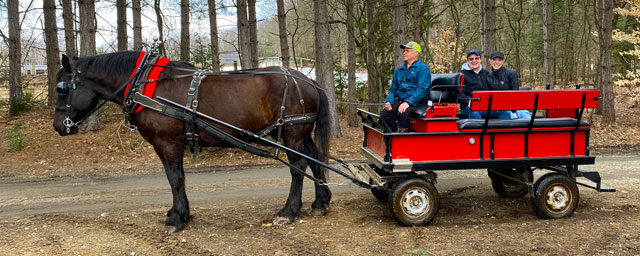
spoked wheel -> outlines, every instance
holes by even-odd
[[[554,173],[543,175],[535,184],[535,195],[532,199],[532,206],[534,210],[541,218],[548,219],[556,219],[570,216],[574,212],[578,205],[579,198],[579,194],[577,186],[574,180],[566,176]]]
[[[406,226],[410,226],[425,225],[432,221],[438,211],[439,205],[439,196],[437,190],[431,182],[421,178],[411,178],[404,181],[397,183],[392,190],[390,198],[390,207],[394,216],[399,223]]]
[[[379,187],[377,188],[371,188],[371,191],[375,198],[379,201],[384,203],[388,202],[389,198],[389,190],[384,188]],[[370,178],[370,184],[372,184],[372,180]]]
[[[520,183],[506,178],[499,175],[496,175],[489,172],[492,183],[493,190],[501,197],[506,198],[519,198],[524,196],[528,193],[528,189],[526,184]],[[516,169],[515,171],[510,169],[502,170],[493,170],[518,180],[524,181],[523,175],[528,175],[531,182],[533,179],[533,172],[528,168],[521,169]]]

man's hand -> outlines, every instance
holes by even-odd
[[[398,111],[399,113],[403,113],[407,110],[406,109],[410,107],[408,103],[404,102],[399,106]]]
[[[390,111],[392,110],[391,104],[389,102],[385,102],[384,107],[385,110]]]

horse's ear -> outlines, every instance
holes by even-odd
[[[72,70],[69,58],[67,55],[63,54],[62,57],[62,65],[65,73],[71,73],[72,71]]]

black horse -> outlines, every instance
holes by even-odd
[[[246,130],[257,132],[279,120],[281,107],[284,99],[285,115],[299,114],[304,113],[317,113],[315,124],[315,138],[310,137],[314,127],[314,122],[283,126],[282,141],[285,146],[326,163],[328,158],[329,133],[328,101],[324,92],[314,85],[293,81],[293,76],[312,81],[296,70],[290,70],[292,76],[285,76],[280,67],[267,67],[245,74],[223,74],[207,76],[201,83],[198,96],[199,103],[198,111],[227,123]],[[58,83],[74,84],[66,88],[70,92],[58,93],[53,125],[55,130],[62,136],[78,133],[78,128],[65,117],[76,123],[87,116],[97,105],[100,99],[107,98],[129,79],[136,66],[136,61],[141,52],[126,51],[90,57],[75,59],[73,69],[68,57],[63,55],[62,64],[63,68],[58,72]],[[149,108],[144,108],[132,117],[141,136],[152,145],[163,164],[173,195],[173,205],[167,213],[165,224],[169,233],[182,229],[190,218],[189,205],[185,190],[185,178],[183,168],[183,155],[186,140],[185,123],[169,117]],[[194,69],[191,64],[175,61],[170,61],[157,79],[157,88],[153,98],[162,97],[183,105],[187,102],[187,93],[192,77],[180,76],[189,73],[186,69]],[[300,210],[303,175],[291,168],[292,181],[288,198],[275,221],[286,224],[294,220]],[[329,187],[315,183],[315,200],[312,205],[311,214],[315,216],[322,216],[327,212],[331,197]],[[315,163],[287,151],[289,163],[301,170],[306,170],[308,165],[316,178],[326,182],[325,170]],[[200,130],[200,145],[224,147],[229,145],[217,138]],[[246,138],[239,131],[215,125],[230,134],[242,139]],[[109,101],[122,105],[124,100],[124,89]],[[298,82],[301,94],[296,93],[297,88],[289,88],[290,93],[283,99],[286,86],[292,87]],[[305,104],[300,104],[300,95]],[[270,135],[275,137],[276,129]]]

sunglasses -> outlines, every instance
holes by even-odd
[[[469,57],[468,60],[471,61],[475,60],[479,60],[482,58],[478,57]]]

